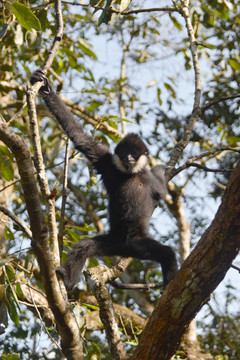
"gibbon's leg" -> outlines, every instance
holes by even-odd
[[[108,255],[107,247],[109,243],[110,238],[108,234],[104,235],[100,235],[93,238],[87,238],[82,240],[75,244],[73,248],[70,252],[68,256],[67,262],[59,267],[58,266],[57,272],[61,274],[63,278],[66,288],[69,291],[78,283],[80,275],[87,258],[97,256],[101,256]]]
[[[144,260],[151,260],[156,261],[160,263],[162,268],[163,282],[164,289],[168,283],[173,279],[178,270],[176,258],[175,253],[170,246],[163,245],[157,241],[150,238],[145,238],[143,239],[133,239],[126,242],[123,256],[135,257]]]

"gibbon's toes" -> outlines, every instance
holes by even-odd
[[[66,288],[69,293],[74,287],[75,285],[75,282],[74,282],[69,279],[69,274],[66,267],[64,265],[60,265],[56,270],[57,275],[61,277],[64,282]]]
[[[66,278],[67,274],[67,272],[65,268],[63,267],[65,266],[60,265],[62,266],[59,266],[56,270],[57,275],[61,275],[59,276],[64,280]]]

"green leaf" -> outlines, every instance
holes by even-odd
[[[229,62],[229,64],[233,70],[240,72],[240,63],[234,59],[230,59]]]
[[[182,30],[182,26],[176,18],[170,14],[170,17],[174,25],[178,30]]]
[[[4,179],[8,181],[9,181],[13,180],[14,176],[14,172],[11,162],[7,159],[5,159],[2,164],[1,170],[1,174]]]
[[[97,60],[97,56],[96,55],[90,48],[91,47],[89,43],[84,39],[80,38],[79,41],[79,49],[81,49],[84,53],[85,54],[94,59]]]
[[[92,309],[90,310],[98,311],[99,310],[99,306],[98,305],[94,305],[86,303],[81,303],[81,306],[87,308]]]
[[[102,105],[103,105],[103,102],[92,102],[91,105],[87,106],[86,109],[90,111],[94,111],[95,110]]]
[[[176,98],[176,96],[177,98],[176,93],[172,86],[168,83],[164,83],[165,88],[169,91],[171,92],[171,96],[174,98]]]
[[[14,240],[14,236],[12,232],[8,226],[5,226],[4,233],[4,239],[7,240],[9,239]]]
[[[23,295],[20,283],[18,281],[16,284],[16,293],[18,297],[19,298],[23,298]]]
[[[11,300],[7,302],[8,312],[11,319],[15,324],[19,324],[19,319],[16,306],[14,302]]]
[[[112,17],[112,13],[108,11],[104,10],[103,10],[99,18],[98,22],[98,26],[99,26],[103,23],[108,24],[110,21]],[[107,2],[105,6],[105,9],[108,9],[110,7],[113,0],[107,0]]]
[[[6,265],[5,268],[6,273],[9,281],[12,282],[14,282],[16,279],[15,272],[13,268],[9,265]]]
[[[20,359],[20,355],[16,354],[10,354],[2,353],[2,355],[1,360],[18,360]]]
[[[9,7],[10,6],[12,11],[21,25],[29,31],[32,31],[32,29],[39,31],[41,30],[41,25],[39,20],[38,19],[29,8],[24,5],[17,2],[12,3],[9,3]]]
[[[10,152],[8,148],[2,145],[0,145],[0,152],[4,153],[5,154],[10,157],[12,157],[12,153]]]
[[[157,96],[159,104],[160,105],[162,105],[161,94],[161,89],[159,88],[157,88]]]

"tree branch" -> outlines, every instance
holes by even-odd
[[[112,286],[118,289],[123,289],[140,290],[147,290],[151,289],[160,288],[164,285],[163,284],[162,282],[156,283],[141,284],[135,283],[137,284],[129,283],[130,284],[121,283],[118,281],[115,280],[110,282]]]
[[[13,220],[22,230],[32,241],[32,233],[24,222],[14,214],[11,212],[6,208],[2,206],[0,206],[0,211]]]
[[[192,56],[194,70],[195,82],[195,86],[194,101],[192,113],[188,124],[186,129],[183,134],[182,137],[173,150],[171,157],[167,165],[166,174],[167,178],[170,179],[172,178],[172,172],[174,172],[175,166],[183,152],[188,143],[196,122],[201,114],[200,106],[201,94],[201,86],[200,69],[198,55],[197,47],[197,43],[195,37],[193,28],[191,22],[189,10],[188,6],[190,2],[186,1],[181,1],[182,5],[180,13],[184,18],[190,42],[190,49]]]
[[[119,332],[112,300],[107,288],[106,283],[115,280],[115,278],[120,276],[132,260],[130,257],[126,259],[121,259],[118,264],[110,269],[104,265],[102,265],[86,270],[84,273],[87,283],[94,293],[98,302],[100,309],[100,318],[104,325],[108,341],[113,358],[117,360],[122,360],[127,358],[127,355],[122,343]]]
[[[231,177],[223,197],[222,202],[212,223],[203,235],[195,248],[185,261],[176,276],[167,286],[141,336],[139,346],[134,353],[132,360],[143,358],[154,360],[156,359],[166,360],[170,358],[174,353],[182,336],[186,330],[190,322],[208,299],[211,293],[223,279],[225,275],[239,251],[240,244],[240,162],[239,162]]]
[[[76,323],[75,318],[71,311],[60,290],[55,270],[55,260],[56,256],[49,246],[47,228],[44,217],[42,213],[39,196],[32,164],[31,155],[24,139],[17,135],[0,119],[0,140],[4,142],[11,150],[15,156],[20,176],[30,222],[30,226],[32,233],[32,245],[38,261],[43,279],[49,305],[54,314],[55,319],[61,338],[61,343],[66,356],[74,360],[78,360],[82,358],[82,350],[79,332],[79,329]]]
[[[201,106],[201,110],[203,114],[207,109],[208,109],[213,106],[221,102],[226,101],[232,99],[240,98],[240,93],[236,93],[236,94],[224,96],[217,98],[214,99],[205,104],[206,105]]]
[[[181,166],[176,169],[173,169],[171,172],[171,176],[173,177],[175,176],[182,171],[191,166],[199,167],[207,171],[218,172],[231,171],[233,170],[210,169],[198,164],[194,164],[194,161],[202,159],[202,158],[214,155],[217,153],[223,152],[227,151],[238,152],[240,153],[240,147],[235,147],[225,146],[220,148],[197,155],[189,159]]]
[[[68,307],[66,291],[61,282],[59,284],[55,271],[60,262],[55,212],[55,204],[54,197],[50,197],[51,193],[49,189],[43,161],[35,104],[35,96],[42,84],[38,82],[28,89],[27,93],[27,97],[34,150],[35,165],[38,173],[41,190],[45,200],[48,217],[49,231],[50,236],[49,246],[44,247],[44,253],[41,254],[42,258],[41,260],[38,255],[38,261],[43,263],[41,267],[41,272],[44,276],[45,287],[48,301],[55,318],[61,338],[61,343],[63,351],[67,358],[74,360],[82,359],[82,346],[79,329],[74,316]],[[62,37],[63,29],[63,25],[61,9],[61,0],[55,0],[55,8],[57,27],[56,34],[51,48],[42,69],[46,73],[53,61]]]

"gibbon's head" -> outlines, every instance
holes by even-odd
[[[125,173],[130,174],[138,173],[139,172],[146,168],[150,161],[150,155],[148,149],[142,140],[136,133],[130,133],[124,137],[117,145],[115,149],[115,153],[113,156],[114,163],[118,170]]]

